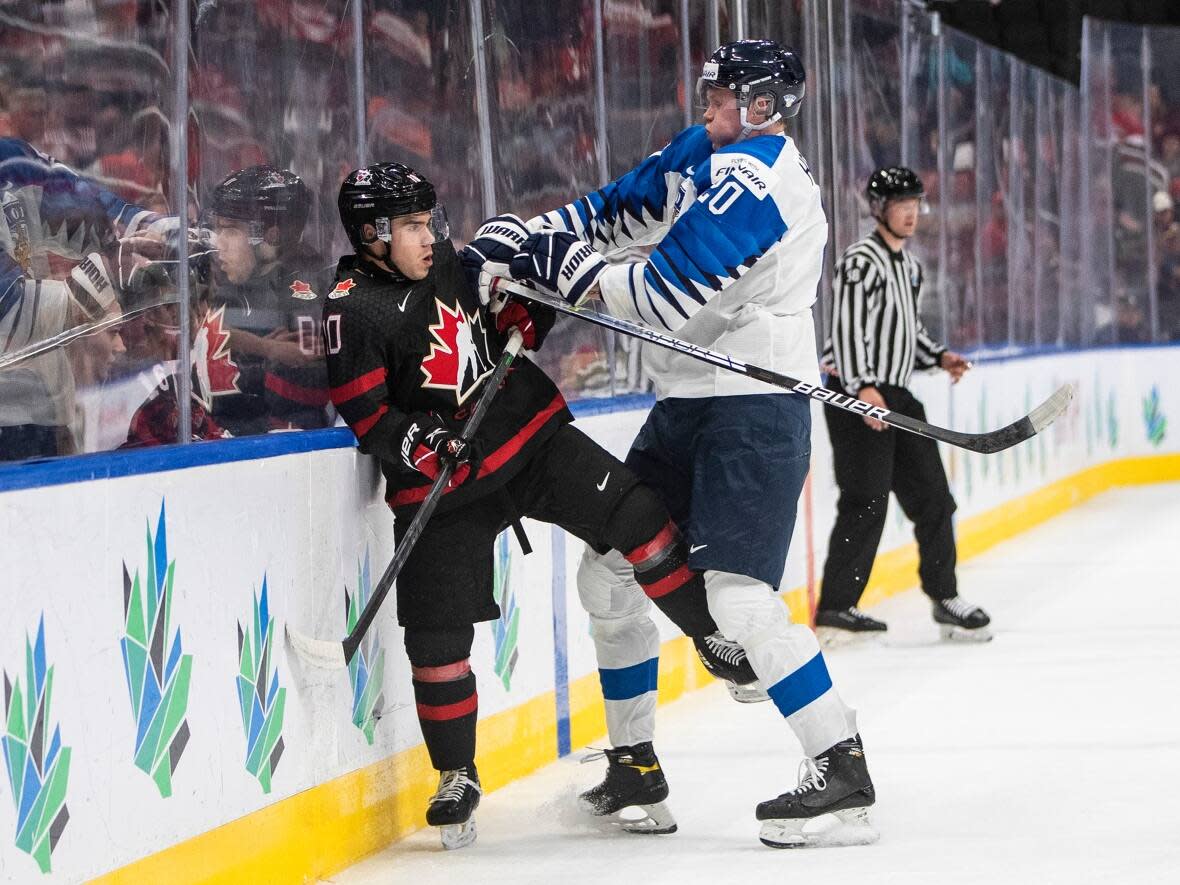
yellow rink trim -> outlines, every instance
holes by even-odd
[[[1022,533],[1102,492],[1118,486],[1180,481],[1180,454],[1125,458],[1095,465],[980,514],[959,520],[956,526],[958,557],[961,561],[980,554],[1001,542]],[[910,543],[878,555],[861,602],[863,608],[919,585],[917,545]],[[805,623],[808,619],[806,588],[795,588],[785,598],[794,620]]]
[[[316,786],[91,881],[105,885],[155,883],[182,885],[189,883],[304,883],[332,875],[423,826],[424,806],[438,783],[423,744]],[[957,526],[959,559],[968,559],[1114,486],[1180,481],[1180,454],[1126,458],[1094,466],[984,513],[960,521]],[[556,759],[555,692],[548,692],[516,707],[481,719],[477,726],[479,752],[476,758],[485,790],[492,791],[530,773]],[[710,681],[687,638],[679,637],[661,645],[659,703],[670,702]],[[569,686],[571,747],[581,747],[606,733],[605,715],[596,672],[573,681]],[[918,585],[916,547],[912,544],[878,555],[862,603],[867,606]],[[783,595],[796,622],[808,623],[806,588],[796,588]]]
[[[437,772],[432,768],[424,745],[418,745],[371,765],[316,786],[93,880],[104,885],[143,885],[147,883],[241,883],[245,885],[313,882],[347,867],[424,826],[424,810],[437,785]],[[477,763],[485,791],[493,791],[557,759],[556,695],[552,690],[511,709],[481,719],[477,725]],[[711,681],[697,660],[691,642],[682,636],[662,644],[659,680],[659,700],[665,704]],[[605,714],[596,672],[569,683],[571,747],[581,747],[606,733]]]

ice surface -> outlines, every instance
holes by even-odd
[[[960,593],[991,613],[997,639],[987,644],[942,644],[920,592],[908,592],[872,609],[891,626],[884,643],[829,652],[829,668],[840,691],[857,710],[879,799],[872,818],[882,837],[875,846],[778,851],[759,844],[754,804],[794,786],[800,749],[770,704],[737,706],[718,684],[660,710],[656,746],[669,778],[680,832],[666,837],[605,833],[571,819],[574,793],[598,779],[604,763],[578,765],[577,753],[483,799],[477,845],[444,854],[436,832],[425,829],[329,880],[342,885],[387,883],[588,882],[748,882],[847,883],[1180,882],[1180,587],[1172,557],[1180,544],[1180,485],[1161,485],[1112,491],[960,566]]]

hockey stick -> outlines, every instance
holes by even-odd
[[[45,339],[40,340],[11,353],[0,356],[0,371],[71,343],[80,338],[89,336],[113,327],[116,327],[137,316],[160,306],[179,303],[177,298],[169,298],[117,314],[108,315],[102,319],[82,324]]]
[[[332,669],[346,668],[351,661],[435,508],[454,471],[453,464],[445,462],[397,547],[393,559],[385,570],[351,632],[341,641],[317,639],[300,633],[288,623],[286,627],[287,638],[300,656],[315,666]],[[487,381],[460,434],[461,439],[466,441],[472,439],[523,343],[522,334],[517,330],[513,330],[497,366]]]
[[[1032,437],[1052,424],[1067,408],[1074,394],[1073,386],[1065,384],[1027,415],[998,430],[975,434],[950,430],[886,409],[879,408],[851,396],[746,363],[629,321],[614,317],[593,306],[573,307],[559,297],[506,278],[497,278],[492,285],[493,291],[502,290],[550,307],[557,311],[634,337],[789,391],[807,396],[824,404],[878,420],[895,427],[967,450],[987,454],[1000,452]]]

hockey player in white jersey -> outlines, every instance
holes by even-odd
[[[573,305],[597,296],[612,313],[751,363],[818,384],[812,314],[828,231],[819,191],[803,158],[783,127],[804,96],[804,71],[796,52],[768,40],[747,40],[724,45],[706,62],[698,90],[704,103],[704,125],[688,128],[633,170],[596,191],[527,223],[532,233],[510,265],[512,275],[556,291]],[[781,579],[799,496],[809,466],[811,419],[809,400],[661,349],[647,358],[658,400],[633,445],[626,462],[662,494],[690,546],[689,568],[704,572],[710,610],[725,637],[744,649],[762,685],[797,736],[806,754],[797,788],[757,806],[762,842],[773,847],[872,841],[867,811],[875,799],[854,714],[834,689],[815,636],[806,624],[792,624],[775,592]],[[579,592],[591,617],[612,745],[605,782],[582,796],[592,812],[607,816],[668,792],[653,749],[658,634],[648,615],[649,601],[629,579],[630,567],[620,556],[587,550],[578,573]],[[646,261],[609,265],[603,256],[637,244],[655,245]]]

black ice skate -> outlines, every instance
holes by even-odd
[[[605,756],[608,761],[608,770],[602,783],[582,793],[578,800],[583,810],[597,817],[603,818],[627,832],[646,834],[667,834],[677,832],[677,823],[664,803],[669,793],[668,785],[651,743],[645,742],[633,746],[608,749],[588,755],[581,761],[588,762]]]
[[[824,647],[831,647],[847,643],[853,640],[871,636],[887,631],[887,624],[868,615],[853,605],[846,609],[834,610],[818,609],[815,614],[815,623],[817,638]]]
[[[466,847],[474,842],[477,836],[473,812],[478,806],[482,792],[476,767],[472,764],[459,769],[440,772],[440,780],[438,789],[430,801],[426,815],[428,825],[440,828],[441,840],[444,848],[449,850]]]
[[[714,677],[724,682],[732,698],[742,703],[754,703],[769,700],[769,696],[761,686],[742,646],[727,639],[719,631],[704,637],[693,637],[694,646],[703,666]]]
[[[991,619],[983,609],[967,602],[957,595],[949,599],[933,601],[933,619],[939,624],[942,638],[949,640],[987,642],[994,636],[988,628]]]
[[[868,844],[877,840],[878,835],[869,822],[869,807],[875,803],[875,791],[868,773],[861,739],[857,735],[831,747],[814,759],[805,759],[801,765],[799,783],[796,789],[757,806],[756,817],[762,823],[760,838],[764,845],[777,848],[790,848],[817,845],[853,845]]]

